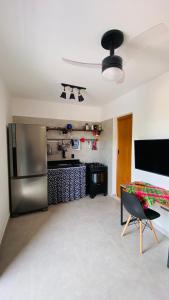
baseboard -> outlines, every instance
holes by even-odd
[[[119,198],[116,194],[112,194],[111,197],[119,202],[121,200],[120,197]]]
[[[165,230],[165,228],[160,226],[161,225],[157,224],[154,222],[153,224],[155,228],[156,229],[163,234],[169,238],[169,231]]]
[[[9,219],[10,215],[9,214],[5,221],[2,227],[0,234],[0,245],[1,243],[5,232]]]

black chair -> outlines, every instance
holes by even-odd
[[[129,224],[133,217],[139,224],[140,230],[140,254],[142,254],[143,250],[143,225],[142,220],[146,220],[146,222],[145,226],[146,226],[148,221],[150,226],[150,227],[153,232],[155,239],[158,243],[158,239],[153,225],[151,221],[161,216],[160,215],[158,212],[148,208],[146,209],[143,208],[139,199],[133,194],[126,192],[122,189],[122,196],[121,194],[123,204],[126,209],[129,213],[130,214],[128,218],[125,226],[123,231],[121,235],[122,236],[124,235]]]

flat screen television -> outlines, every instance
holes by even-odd
[[[135,168],[138,169],[158,174],[166,176],[169,176],[169,139],[160,139],[156,140],[135,140]]]

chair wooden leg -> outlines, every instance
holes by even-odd
[[[140,227],[140,253],[142,256],[143,250],[143,239],[142,226],[142,221],[141,220],[139,221]]]
[[[159,243],[159,241],[157,237],[155,229],[150,219],[149,222],[149,223],[154,235],[154,237],[157,243]]]
[[[137,219],[137,226],[136,224],[137,228],[138,230],[140,226],[139,222],[139,219]]]
[[[132,217],[130,214],[129,216],[126,223],[124,228],[121,234],[121,238],[125,233],[127,228]]]

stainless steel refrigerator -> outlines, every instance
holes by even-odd
[[[21,214],[35,211],[40,210],[46,210],[48,206],[47,191],[47,160],[46,137],[46,127],[37,125],[15,124],[13,123],[8,126],[9,165],[10,183],[10,206],[11,216],[16,216]]]

